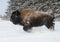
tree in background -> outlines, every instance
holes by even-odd
[[[41,10],[46,12],[47,11],[50,9],[53,10],[54,13],[59,14],[60,14],[60,0],[11,0],[8,2],[9,4],[8,8],[6,12],[6,17],[9,19],[11,15],[12,12],[18,9],[21,9],[19,10],[26,8],[36,8],[36,10]]]

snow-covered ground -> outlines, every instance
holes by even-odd
[[[0,20],[0,42],[60,42],[60,22],[55,22],[55,31],[51,31],[46,28],[45,26],[39,27],[33,27],[33,28],[32,32],[28,33],[29,32],[24,32],[23,29],[23,27],[19,25],[15,25],[9,21],[6,21]]]

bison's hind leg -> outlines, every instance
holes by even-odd
[[[54,24],[56,24],[52,22],[54,22],[54,19],[50,18],[46,23],[45,25],[48,29],[53,30],[54,30]]]
[[[54,23],[49,23],[45,25],[48,29],[53,30],[54,30]]]

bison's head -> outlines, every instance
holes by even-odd
[[[20,20],[19,22],[20,17],[19,19],[20,15],[20,13],[17,9],[16,11],[12,12],[12,14],[10,18],[10,21],[14,22],[12,23],[15,24],[19,24]]]

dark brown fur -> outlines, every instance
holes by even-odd
[[[50,14],[42,13],[41,11],[37,11],[33,9],[24,9],[20,11],[18,10],[14,11],[11,16],[10,20],[15,24],[18,24],[23,25],[23,30],[26,31],[29,29],[33,28],[32,27],[45,25],[48,29],[55,29],[54,28],[54,22],[53,24],[54,18],[54,16]],[[15,18],[15,16],[16,16],[16,17]],[[52,28],[52,27],[53,27],[53,28]]]

